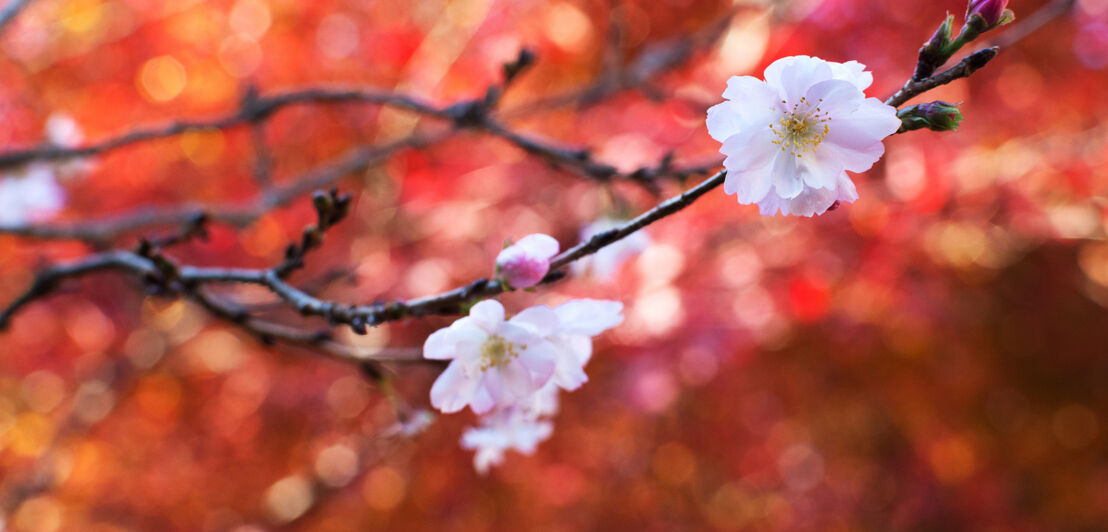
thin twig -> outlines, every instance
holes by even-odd
[[[898,107],[915,96],[962,78],[967,77],[983,67],[997,55],[998,51],[997,47],[981,49],[967,56],[954,66],[938,74],[919,80],[910,80],[896,93],[884,102],[888,105]]]

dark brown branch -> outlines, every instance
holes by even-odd
[[[188,133],[223,129],[260,120],[285,107],[301,104],[325,104],[355,102],[393,106],[429,116],[445,119],[451,119],[444,110],[409,95],[363,89],[319,88],[307,88],[268,96],[247,96],[237,111],[229,115],[199,120],[180,120],[157,126],[140,126],[124,134],[80,147],[68,147],[49,145],[0,153],[0,169],[24,164],[33,160],[61,160],[102,154],[109,151],[136,143]]]
[[[19,223],[15,224],[0,224],[0,233],[43,239],[74,239],[100,243],[107,243],[125,233],[154,226],[185,224],[199,215],[207,215],[210,220],[240,226],[245,226],[272,209],[283,206],[311,190],[329,186],[343,177],[362,171],[382,161],[401,148],[422,147],[440,140],[444,135],[420,135],[416,134],[382,146],[356,149],[292,180],[291,185],[269,188],[249,204],[188,204],[172,206],[146,207],[108,218],[48,224]]]
[[[984,66],[998,54],[998,47],[993,47],[980,50],[967,56],[954,66],[938,74],[919,80],[910,80],[896,93],[884,102],[888,105],[898,107],[907,101],[916,96],[935,88],[969,76]]]

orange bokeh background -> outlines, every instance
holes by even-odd
[[[145,295],[141,283],[125,274],[97,273],[29,306],[0,335],[0,522],[16,531],[217,530],[1095,530],[1108,524],[1108,269],[1108,141],[1108,1],[1080,0],[1066,13],[1002,52],[985,70],[921,97],[959,102],[966,119],[957,132],[917,131],[887,139],[885,159],[856,181],[862,199],[816,218],[765,218],[717,190],[684,211],[647,228],[652,244],[608,282],[580,277],[500,298],[510,311],[579,296],[624,301],[625,323],[598,339],[586,386],[564,397],[553,435],[533,456],[510,454],[505,464],[481,478],[457,440],[473,414],[442,415],[418,435],[397,434],[395,404],[354,368],[295,347],[266,345],[190,303]],[[532,1],[35,0],[0,34],[0,152],[37,145],[50,115],[69,114],[90,141],[116,135],[136,125],[233,113],[251,85],[263,93],[315,85],[360,86],[402,91],[439,105],[479,97],[524,46],[539,58],[504,94],[499,115],[516,131],[591,150],[597,159],[625,171],[655,164],[671,151],[677,166],[701,164],[719,157],[703,121],[731,75],[756,74],[778,57],[801,54],[866,63],[876,79],[869,95],[885,98],[909,77],[920,44],[960,2],[633,0]],[[603,184],[551,166],[506,142],[402,110],[359,103],[289,106],[264,124],[276,184],[285,184],[358,146],[380,145],[418,131],[446,136],[428,147],[401,149],[376,166],[335,183],[355,198],[353,209],[291,282],[330,277],[319,296],[351,303],[429,295],[489,275],[502,241],[541,231],[573,245],[581,228],[601,215],[641,213],[659,200],[632,182]],[[94,157],[63,184],[68,200],[57,221],[98,219],[142,207],[246,203],[259,194],[249,125],[134,144]],[[187,264],[268,268],[315,217],[305,196],[242,227],[213,223],[210,239],[177,246],[167,254]],[[86,243],[0,235],[0,304],[19,296],[40,266],[97,251]],[[416,348],[446,317],[386,323],[360,338],[342,329],[338,338],[372,348]],[[391,382],[397,402],[425,410],[435,367],[400,363]],[[232,287],[222,292],[247,303],[273,299],[259,289]],[[1012,0],[1019,24],[1046,1]],[[163,228],[136,231],[112,243],[125,248]],[[279,309],[265,309],[267,318],[319,325]],[[588,103],[577,96],[587,87],[610,87]],[[665,181],[666,197],[682,185]]]

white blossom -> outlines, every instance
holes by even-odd
[[[846,172],[866,172],[885,152],[881,141],[901,126],[895,109],[874,98],[866,98],[863,92],[874,80],[859,62],[836,63],[806,56],[780,58],[765,69],[765,81],[749,76],[735,76],[729,79],[723,102],[709,109],[707,123],[709,134],[723,144],[720,150],[726,157],[724,164],[728,171],[724,185],[726,194],[735,194],[740,204],[758,204],[763,215],[777,214],[811,216],[825,212],[835,202],[854,202],[859,195]]]
[[[57,182],[53,168],[49,164],[33,163],[26,166],[22,172],[0,176],[0,223],[13,224],[44,221],[50,219],[65,205],[65,191]]]
[[[495,300],[485,300],[474,305],[468,316],[455,321],[451,326],[432,333],[425,342],[423,353],[426,359],[452,360],[431,388],[431,404],[445,413],[456,412],[468,406],[478,414],[486,413],[496,406],[502,407],[517,404],[528,399],[548,381],[554,373],[557,354],[553,346],[530,329],[517,323],[517,317],[505,322],[504,308]],[[528,319],[534,322],[557,322],[556,313],[549,311],[529,314]]]
[[[463,448],[476,451],[474,458],[475,469],[481,474],[486,474],[491,466],[501,464],[506,450],[515,450],[524,454],[532,454],[538,445],[552,434],[553,426],[551,422],[538,419],[516,409],[512,409],[483,417],[481,426],[468,428],[463,434],[461,444]]]
[[[521,312],[514,319],[552,344],[557,352],[556,363],[553,380],[558,387],[570,391],[574,390],[588,380],[583,368],[592,356],[592,337],[623,322],[622,303],[615,301],[584,299],[575,299],[551,309],[545,306],[532,307]],[[545,318],[551,310],[557,318],[555,322]]]
[[[524,237],[514,244],[502,250],[498,256],[496,262],[497,271],[500,277],[514,288],[527,288],[538,284],[549,271],[550,262],[560,249],[558,241],[549,235],[541,234],[532,234]]]
[[[625,261],[646,249],[652,243],[649,235],[643,230],[639,230],[625,237],[602,248],[594,254],[575,261],[572,265],[572,270],[575,275],[582,276],[586,275],[602,282],[610,282],[618,272],[620,267]],[[595,235],[622,226],[626,221],[609,218],[601,218],[586,226],[581,232],[580,237],[583,242]]]

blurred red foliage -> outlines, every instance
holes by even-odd
[[[585,387],[564,397],[554,435],[533,457],[512,456],[488,477],[478,477],[457,441],[470,413],[439,417],[424,433],[408,437],[385,432],[397,421],[393,403],[353,368],[292,347],[267,346],[191,304],[143,295],[141,284],[123,275],[99,274],[27,307],[0,337],[0,521],[15,530],[500,530],[504,529],[787,530],[1095,530],[1108,524],[1108,360],[1107,129],[1108,3],[1082,0],[1071,11],[1008,48],[983,71],[924,96],[959,103],[966,118],[956,133],[915,132],[889,138],[885,159],[858,181],[861,200],[817,218],[763,218],[719,191],[648,229],[654,243],[608,284],[582,278],[500,298],[510,310],[583,295],[624,301],[625,324],[600,338]],[[731,75],[756,74],[777,57],[800,54],[863,62],[874,72],[873,97],[890,95],[913,71],[916,49],[957,2],[807,1],[390,1],[376,2],[44,0],[31,2],[0,35],[0,144],[7,150],[39,144],[47,116],[69,114],[92,141],[160,120],[234,113],[249,85],[264,92],[329,83],[402,90],[438,104],[479,97],[524,46],[539,58],[504,94],[501,115],[518,130],[581,147],[624,172],[655,163],[672,150],[679,166],[718,157],[702,121]],[[600,184],[551,167],[503,141],[399,110],[355,103],[286,107],[264,124],[274,181],[280,185],[356,146],[381,144],[421,130],[450,136],[428,147],[406,149],[337,185],[355,196],[354,214],[332,231],[296,282],[341,274],[320,289],[327,298],[357,303],[429,295],[489,274],[502,241],[541,231],[572,245],[581,227],[602,215],[643,211],[657,200],[633,183]],[[137,143],[96,157],[65,185],[68,200],[59,221],[92,219],[149,206],[247,202],[258,194],[250,126]],[[266,214],[242,229],[215,223],[210,240],[177,246],[168,254],[189,264],[258,267],[273,265],[315,215],[306,199]],[[0,303],[25,290],[39,265],[90,253],[86,243],[0,236]],[[447,317],[391,323],[342,340],[372,347],[415,347]],[[422,409],[436,368],[403,364],[392,381],[398,400]],[[1020,20],[1048,2],[1012,0]],[[229,293],[264,304],[268,294],[244,287]],[[691,53],[672,66],[663,60],[687,46]]]

